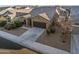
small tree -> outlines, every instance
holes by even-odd
[[[6,22],[7,21],[3,21],[1,22],[0,23],[0,27],[1,27],[5,26]]]
[[[46,31],[47,31],[47,34],[54,33],[55,33],[55,27],[51,25],[53,24],[51,24]]]
[[[15,29],[16,28],[15,24],[11,22],[7,22],[7,24],[3,27],[6,29],[10,30],[11,29]]]

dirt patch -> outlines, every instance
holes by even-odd
[[[1,31],[7,32],[11,34],[19,36],[23,34],[23,33],[27,31],[27,29],[22,28],[18,28],[16,29],[8,30],[4,29]]]
[[[56,33],[44,36],[42,39],[37,39],[39,40],[35,41],[46,45],[60,49],[65,50],[69,52],[70,52],[70,33],[69,36],[64,44],[62,41],[63,40],[61,34],[57,32]]]

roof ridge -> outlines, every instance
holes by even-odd
[[[48,20],[49,20],[48,14],[45,12],[41,13],[38,15],[40,16]]]

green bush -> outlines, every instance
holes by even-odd
[[[15,30],[16,26],[13,22],[11,25],[13,30],[14,28]]]
[[[55,28],[51,28],[50,31],[51,33],[55,33]]]
[[[17,27],[13,24],[15,23],[8,22],[4,27],[6,29],[10,30],[11,29],[15,29]]]
[[[15,26],[17,27],[21,27],[22,26],[22,22],[18,21],[14,21]]]
[[[0,23],[0,27],[1,27],[5,26],[6,22],[7,21],[1,21]]]
[[[54,26],[50,25],[47,30],[47,34],[54,33],[56,32],[54,31],[56,31]]]
[[[50,30],[46,30],[47,34],[49,35],[50,34]]]
[[[19,21],[16,21],[12,22],[8,22],[5,26],[4,28],[10,30],[10,29],[14,29],[22,26],[22,23]]]

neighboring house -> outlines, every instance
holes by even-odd
[[[30,26],[28,24],[28,18],[31,18],[31,14],[32,8],[27,8],[29,7],[22,9],[18,9],[14,10],[16,11],[16,16],[20,21],[25,22],[26,22],[26,26]]]
[[[22,22],[25,22],[25,26],[29,26],[28,23],[28,18],[31,18],[31,14],[29,13],[28,13],[16,12],[16,19]]]
[[[15,16],[16,14],[14,9],[10,7],[6,9],[1,11],[0,14],[4,16],[6,18],[7,17],[8,19],[8,17],[12,20]]]
[[[31,21],[31,26],[34,27],[47,28],[51,25],[49,24],[52,24],[53,20],[53,17],[55,13],[56,7],[52,6],[45,6],[47,7],[43,6],[45,7],[37,7],[33,9],[31,15],[32,15],[32,19],[31,17],[32,21],[29,20],[30,23]]]
[[[29,14],[28,13],[16,12],[16,17],[20,17],[21,16]]]
[[[32,10],[32,8],[26,8],[28,7],[24,8],[21,8],[21,10],[19,6],[19,9],[10,7],[6,9],[1,11],[0,14],[2,14],[8,17],[10,17],[11,21],[14,21],[14,18],[18,18],[23,21],[22,19],[24,16],[25,20],[27,20],[28,17],[31,17],[29,16]]]
[[[26,26],[32,27],[36,27],[45,28],[47,29],[52,23],[53,22],[56,10],[56,7],[52,6],[48,6],[40,7],[41,6],[37,7],[32,8],[34,7],[30,8],[32,7],[23,7],[23,8],[19,6],[20,7],[12,7],[14,8],[11,7],[4,10],[0,12],[1,13],[5,15],[7,15],[7,17],[10,17],[13,22],[14,18],[16,18],[21,21],[24,22],[22,21],[26,22]]]

